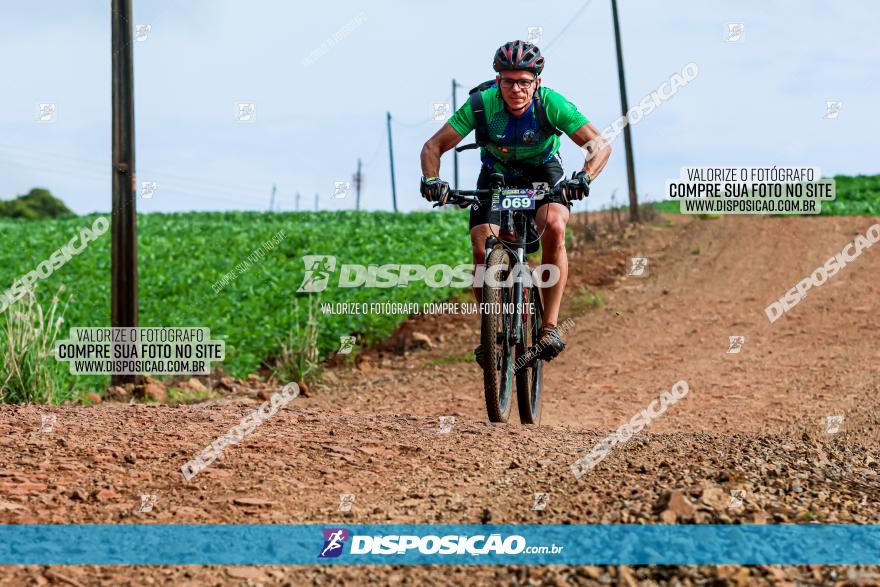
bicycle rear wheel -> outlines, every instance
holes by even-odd
[[[513,379],[513,357],[514,349],[510,343],[510,332],[513,313],[504,313],[505,305],[511,302],[511,287],[494,286],[484,281],[482,288],[481,339],[484,361],[484,388],[489,421],[504,423],[508,420],[512,404],[511,400]],[[489,254],[487,261],[487,274],[494,274],[498,283],[506,280],[510,271],[510,258],[502,245],[496,245]],[[501,268],[492,270],[497,266]]]
[[[533,304],[534,313],[528,314],[529,305],[524,307],[523,314],[523,331],[522,344],[517,347],[517,364],[526,363],[516,373],[516,386],[520,419],[522,424],[539,424],[541,417],[542,365],[543,361],[539,358],[525,357],[526,353],[539,341],[542,318],[542,305],[538,289],[534,286],[524,289],[524,304]]]

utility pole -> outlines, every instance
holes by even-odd
[[[624,135],[629,193],[630,222],[639,222],[638,205],[635,178],[632,142],[630,126],[628,122],[624,127]],[[620,31],[616,0],[611,0],[617,59],[622,114],[626,117],[628,110],[628,105],[625,82]]]
[[[458,152],[453,149],[454,165],[454,189],[459,189],[459,175],[458,156]],[[456,90],[459,85],[453,77],[452,84],[452,113],[454,114],[457,110],[457,94]]]
[[[132,12],[131,0],[111,0],[112,137],[112,203],[111,226],[111,327],[136,327],[138,323],[137,237],[134,115],[133,89],[134,79],[133,73]],[[134,382],[134,375],[111,375],[111,384],[118,385]]]
[[[356,190],[356,210],[360,211],[360,199],[362,182],[361,163],[361,158],[358,158],[357,165],[357,169],[356,173],[354,177],[354,182]]]
[[[296,192],[295,199],[295,211],[299,212],[300,210],[300,202],[301,194],[298,192]]]
[[[317,191],[315,194],[315,198],[314,203],[316,213],[319,209],[319,194]]]
[[[275,209],[274,208],[276,189],[276,185],[273,183],[270,201],[269,211],[271,212]]]
[[[393,210],[397,213],[396,183],[395,180],[394,163],[392,139],[391,122],[391,116],[390,112],[387,112],[387,129],[388,137],[389,157],[390,165],[391,181],[393,204]]]

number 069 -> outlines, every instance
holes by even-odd
[[[529,208],[530,198],[526,197],[505,197],[502,201],[502,208],[507,209],[514,208],[512,209]]]

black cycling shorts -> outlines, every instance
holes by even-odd
[[[543,164],[535,166],[518,165],[517,169],[521,174],[515,178],[506,175],[505,182],[507,187],[520,188],[534,188],[533,182],[545,182],[551,188],[564,179],[564,172],[559,154],[555,153],[553,157]],[[470,228],[483,224],[493,224],[500,225],[500,211],[491,211],[488,204],[489,198],[485,197],[487,205],[480,206],[476,211],[471,207],[470,216]],[[558,194],[554,194],[537,201],[535,210],[523,211],[533,219],[540,207],[550,202],[562,204],[562,197]],[[477,182],[476,189],[485,189],[491,187],[490,175],[494,172],[484,165],[481,169]],[[566,205],[570,211],[571,206],[570,202]]]

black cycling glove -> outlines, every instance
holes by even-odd
[[[590,176],[583,171],[571,174],[573,179],[569,180],[566,192],[566,196],[569,201],[579,200],[589,196],[589,186],[591,182]]]
[[[441,206],[445,204],[450,192],[448,182],[442,180],[438,177],[431,177],[427,178],[422,176],[420,185],[420,192],[423,197],[429,201],[435,202],[439,202]]]

